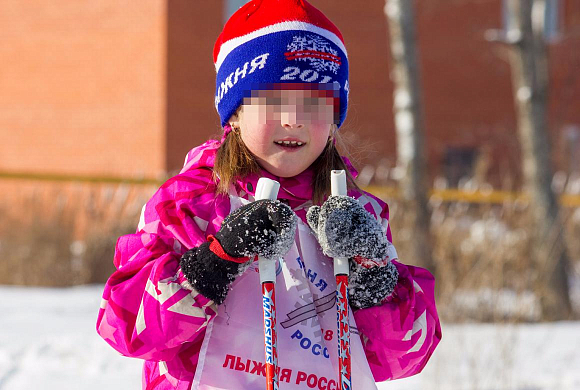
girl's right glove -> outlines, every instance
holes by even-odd
[[[181,257],[180,264],[183,274],[193,287],[201,294],[219,304],[223,302],[227,295],[229,286],[237,276],[241,275],[258,256],[274,261],[286,254],[294,241],[297,220],[296,216],[290,207],[276,200],[259,200],[241,207],[225,218],[219,231],[213,236],[208,237],[208,241],[196,248],[192,248]]]
[[[320,206],[312,206],[307,213],[307,221],[314,232],[323,250],[324,254],[330,257],[349,258],[350,273],[349,278],[349,301],[351,306],[356,309],[380,305],[384,299],[392,293],[398,280],[398,272],[395,266],[389,261],[393,259],[388,255],[394,252],[392,245],[388,240],[385,232],[375,218],[361,206],[357,200],[348,196],[331,196]]]

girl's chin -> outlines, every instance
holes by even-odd
[[[275,176],[285,178],[293,177],[298,175],[304,171],[305,170],[299,170],[301,171],[295,170],[291,170],[283,169],[279,170],[273,169],[269,170],[267,169],[269,172]]]
[[[298,175],[308,168],[308,166],[304,167],[303,164],[300,164],[289,162],[285,164],[278,164],[274,165],[260,162],[261,167],[273,175],[284,178],[292,177]]]

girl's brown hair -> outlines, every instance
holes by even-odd
[[[255,157],[244,144],[238,129],[233,129],[218,149],[214,166],[214,178],[217,182],[217,192],[221,194],[227,194],[230,186],[234,180],[241,179],[253,173],[259,173],[261,169]],[[331,170],[344,170],[347,174],[347,185],[349,189],[354,188],[359,189],[338,150],[337,145],[343,150],[344,146],[338,134],[336,125],[332,125],[330,133],[335,135],[330,137],[323,151],[310,167],[314,173],[312,180],[313,196],[313,204],[321,204],[330,193],[331,187],[330,178]]]

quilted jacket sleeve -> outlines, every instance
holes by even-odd
[[[213,234],[223,218],[229,211],[229,201],[224,197],[216,197],[212,188],[211,174],[209,170],[199,169],[173,177],[161,187],[144,207],[137,233],[119,237],[116,247],[114,262],[117,269],[106,283],[97,322],[97,333],[122,355],[150,360],[170,360],[191,342],[199,341],[204,335],[207,324],[215,317],[217,310],[213,302],[195,291],[188,283],[179,267],[179,259],[185,251],[202,243],[207,234]]]

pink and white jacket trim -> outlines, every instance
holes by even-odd
[[[179,259],[187,250],[203,243],[208,235],[216,233],[222,221],[230,212],[229,195],[215,195],[216,186],[212,178],[212,170],[219,141],[212,140],[190,151],[181,173],[165,182],[143,208],[137,232],[119,238],[116,247],[114,262],[117,269],[106,283],[97,322],[97,333],[122,355],[144,359],[143,389],[191,389],[192,384],[206,327],[216,315],[217,309],[214,303],[192,289],[179,268]],[[393,261],[399,272],[399,280],[392,295],[379,306],[356,311],[354,315],[368,362],[376,382],[407,377],[421,372],[441,339],[441,330],[434,299],[434,278],[427,270]],[[285,199],[303,221],[311,201],[311,172],[307,171],[293,178],[274,178],[281,182],[280,198]],[[351,192],[354,197],[387,228],[387,237],[392,241],[388,218],[388,205],[368,193]],[[246,199],[254,194],[258,177],[253,175],[235,184],[237,195]],[[263,171],[264,176],[274,177]]]

